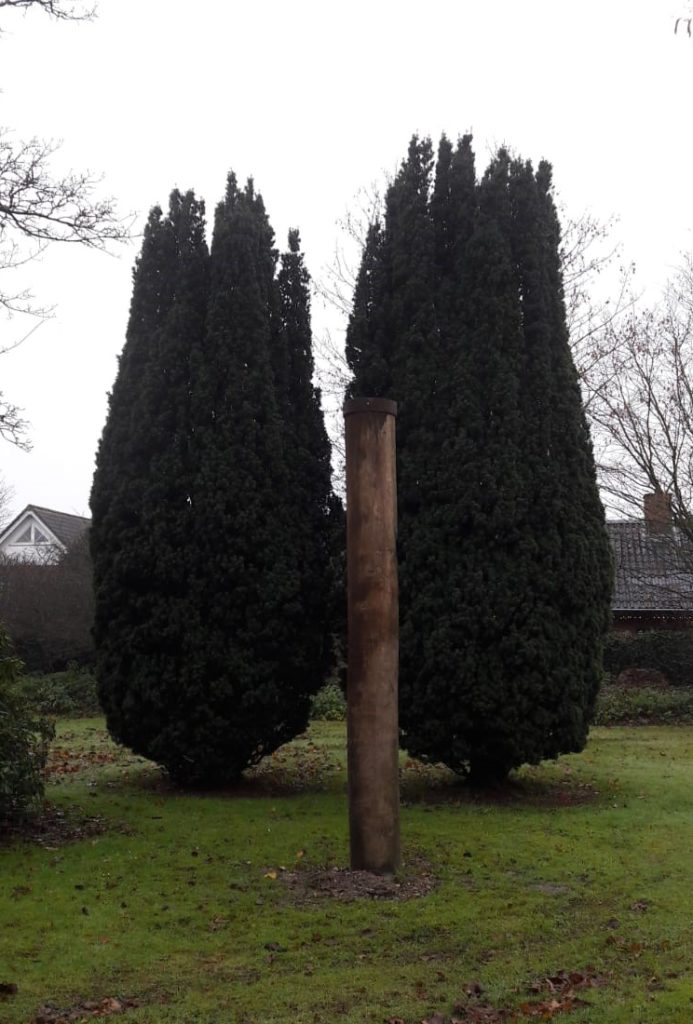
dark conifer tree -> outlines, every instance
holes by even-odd
[[[112,736],[137,752],[166,763],[165,746],[159,739],[168,719],[172,691],[179,685],[186,656],[187,632],[191,614],[186,553],[191,524],[192,475],[190,469],[190,352],[203,337],[208,291],[209,257],[204,234],[204,205],[190,193],[172,192],[167,218],[159,208],[152,209],[134,274],[134,286],[126,341],[109,404],[108,418],[99,448],[91,499],[93,521],[90,536],[94,570],[96,667],[100,697]]]
[[[390,353],[389,372],[378,371],[403,409],[417,414],[398,425],[401,601],[401,722],[404,746],[415,754],[442,762],[481,781],[501,778],[513,767],[583,747],[593,707],[602,640],[608,617],[609,557],[587,432],[567,343],[558,257],[558,229],[545,167],[536,178],[526,165],[513,164],[502,150],[476,186],[470,138],[466,137],[455,148],[443,138],[429,208],[433,231],[434,273],[428,273],[428,302],[421,291],[418,309],[426,309],[427,344],[407,329],[407,318],[392,318],[392,311],[411,301],[411,290],[399,297],[392,273],[390,216],[417,225],[416,252],[428,235],[423,214],[417,223],[400,173],[389,193],[380,251],[371,262],[369,279],[390,283],[370,298],[369,326],[383,319],[392,329],[387,346],[375,346],[375,361]],[[376,334],[358,331],[363,319],[351,318],[348,352],[357,353],[353,394],[366,394],[368,348]]]
[[[211,261],[205,248],[201,215],[192,198],[174,195],[168,220],[153,211],[137,268],[128,336],[101,446],[93,493],[93,541],[97,586],[97,639],[100,691],[112,733],[119,740],[162,765],[180,782],[218,785],[238,777],[243,770],[306,728],[310,697],[323,682],[329,658],[330,459],[317,393],[312,385],[308,281],[294,232],[279,277],[271,227],[252,182],[240,190],[232,174],[216,213]]]
[[[402,724],[404,743],[412,753],[441,760],[457,771],[475,770],[487,744],[494,744],[512,705],[505,698],[503,660],[497,647],[508,626],[516,600],[523,598],[504,576],[504,566],[512,570],[519,494],[521,490],[516,445],[519,428],[517,371],[521,341],[516,279],[507,231],[510,219],[507,155],[501,154],[487,172],[479,188],[473,235],[467,238],[463,264],[455,267],[452,287],[444,290],[450,344],[446,348],[449,387],[444,388],[439,445],[444,457],[435,460],[435,479],[426,505],[426,527],[420,531],[413,529],[414,553],[403,556],[413,579],[403,632]],[[510,766],[500,762],[497,773],[504,774]]]
[[[242,191],[230,174],[224,201],[217,207],[211,259],[211,286],[206,339],[196,359],[193,400],[197,470],[193,503],[195,577],[192,584],[199,639],[191,656],[191,677],[186,688],[185,727],[177,763],[169,766],[178,775],[199,782],[230,780],[306,728],[310,697],[324,680],[325,656],[324,615],[312,603],[325,591],[326,566],[319,563],[325,543],[329,491],[328,458],[320,428],[317,397],[310,384],[307,286],[298,254],[294,251],[283,276],[283,295],[275,275],[277,256],[264,206],[251,181]],[[294,431],[300,431],[302,448],[298,450]],[[309,537],[306,515],[316,530]]]

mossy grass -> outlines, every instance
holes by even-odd
[[[484,989],[479,999],[491,1007],[516,1009],[539,996],[527,994],[532,982],[559,971],[594,971],[604,983],[579,994],[588,1002],[568,1015],[572,1024],[689,1022],[693,997],[690,851],[693,847],[693,728],[595,729],[585,753],[516,773],[506,787],[488,793],[470,792],[446,770],[402,758],[403,876],[430,871],[438,884],[426,897],[406,901],[361,899],[346,903],[319,897],[302,902],[283,880],[283,874],[348,865],[344,724],[315,722],[305,736],[283,748],[233,790],[187,794],[173,788],[157,768],[111,745],[99,719],[60,721],[46,796],[74,824],[69,843],[48,832],[40,845],[34,840],[15,840],[0,847],[0,983],[18,985],[18,992],[0,1001],[2,1024],[27,1024],[46,1001],[65,1008],[111,996],[137,1000],[122,1018],[129,1024],[310,1024],[338,1020],[351,1024],[397,1019],[416,1024],[438,1010],[447,1020],[474,982]],[[79,825],[84,818],[99,820],[101,831]]]

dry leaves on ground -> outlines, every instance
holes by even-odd
[[[606,978],[590,967],[582,971],[559,971],[552,975],[539,978],[531,983],[528,990],[535,995],[544,995],[545,998],[526,1001],[514,1010],[506,1007],[494,1007],[482,998],[484,988],[477,982],[470,983],[465,990],[465,1001],[454,1007],[451,1015],[437,1011],[420,1022],[420,1024],[515,1024],[528,1020],[552,1020],[559,1014],[568,1013],[589,1003],[576,992],[599,987],[606,984]],[[407,1024],[402,1018],[393,1017],[388,1019],[387,1024]]]
[[[120,1015],[130,1009],[136,1008],[140,1004],[136,999],[121,997],[109,997],[99,1000],[87,1000],[67,1008],[60,1008],[51,1003],[47,1003],[40,1007],[31,1024],[75,1024],[94,1019]]]

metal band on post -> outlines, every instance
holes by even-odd
[[[397,519],[395,445],[396,402],[387,399],[363,398],[344,402],[346,449],[348,613],[348,660],[347,697],[349,808],[351,868],[390,874],[398,869],[400,858],[398,752],[398,668],[399,642],[396,531]]]

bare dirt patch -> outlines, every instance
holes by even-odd
[[[283,872],[279,877],[293,898],[294,902],[299,905],[313,904],[325,900],[336,900],[342,902],[352,902],[358,900],[404,901],[426,897],[439,883],[426,864],[419,864],[417,873],[404,876],[394,876],[380,875],[365,871],[357,871],[336,867],[330,867]]]

